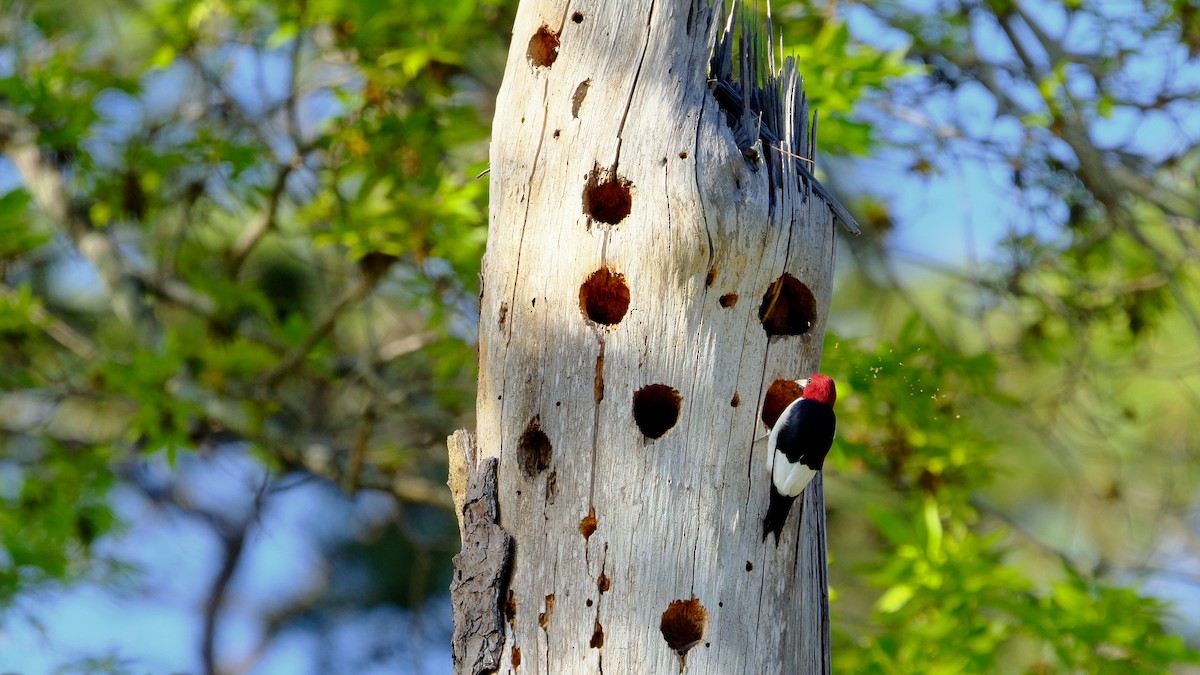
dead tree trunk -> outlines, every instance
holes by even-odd
[[[798,391],[789,381],[817,371],[830,295],[835,243],[835,214],[852,230],[853,223],[811,176],[802,158],[812,154],[812,132],[794,64],[787,62],[777,74],[772,57],[736,9],[730,23],[705,0],[595,2],[522,1],[495,118],[491,157],[491,215],[481,302],[477,446],[464,433],[451,438],[452,474],[465,536],[454,585],[457,672],[599,673],[828,673],[829,637],[822,485],[819,475],[796,505],[780,543],[764,539],[761,522],[768,504],[767,448],[756,440]]]

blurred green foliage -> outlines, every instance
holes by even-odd
[[[1026,566],[1014,561],[1031,542],[1026,538],[1012,539],[1009,520],[989,501],[992,495],[1021,504],[1037,494],[1013,494],[1026,487],[1025,477],[1012,473],[1033,468],[1016,444],[1031,441],[1025,453],[1045,450],[1026,435],[1007,436],[1004,430],[1029,423],[1023,401],[998,391],[1000,359],[991,354],[965,356],[946,349],[912,314],[882,348],[867,350],[829,334],[822,369],[839,381],[839,439],[833,459],[837,472],[829,472],[830,542],[835,591],[862,592],[841,565],[841,554],[862,543],[841,528],[862,529],[844,521],[865,518],[878,548],[851,569],[879,590],[872,601],[866,630],[833,607],[837,639],[833,653],[835,671],[871,673],[1046,672],[1166,672],[1181,664],[1200,663],[1200,655],[1164,627],[1170,605],[1081,571],[1077,562],[1050,542],[1033,542],[1033,548],[1053,559],[1050,565]],[[1016,455],[1007,461],[996,458],[998,452]],[[989,425],[988,417],[1006,421]]]
[[[0,437],[5,558],[0,576],[0,607],[47,582],[87,577],[90,545],[116,525],[106,508],[115,473],[147,453],[195,451],[238,440],[278,472],[310,470],[352,489],[391,487],[402,478],[416,507],[448,505],[441,482],[445,435],[468,415],[474,398],[470,313],[486,227],[486,182],[474,178],[485,166],[491,100],[498,85],[513,7],[495,1],[373,2],[112,1],[86,5],[40,0],[8,3],[0,23],[0,139],[11,162],[0,164],[0,172],[25,184],[0,196],[0,347],[4,435]],[[448,514],[441,510],[434,555],[444,566],[455,545]],[[411,603],[441,586],[433,575],[410,596]]]

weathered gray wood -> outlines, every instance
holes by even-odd
[[[495,119],[491,158],[491,216],[481,302],[478,449],[481,458],[499,457],[500,522],[516,538],[501,673],[827,673],[830,667],[822,485],[819,476],[805,493],[802,526],[795,508],[779,546],[761,536],[768,486],[761,408],[770,383],[816,372],[830,297],[835,238],[831,208],[791,160],[764,147],[755,136],[739,145],[706,80],[714,37],[725,25],[706,0],[594,2],[522,1]],[[816,308],[812,327],[802,335],[768,337],[759,314],[770,285],[787,272],[811,289]],[[581,285],[603,267],[625,277],[629,310],[612,326],[591,321],[581,308]],[[646,438],[633,417],[634,392],[656,383],[675,389],[681,398],[677,422],[659,438]],[[621,219],[595,205],[602,195],[591,194],[592,216],[585,211],[587,186],[614,177],[629,183],[630,213]],[[787,151],[811,150],[802,134],[775,129]],[[778,120],[782,128],[805,129],[805,121]]]
[[[492,456],[475,465],[452,463],[450,480],[462,536],[462,549],[454,558],[454,575],[450,589],[454,621],[453,658],[456,672],[474,675],[495,672],[499,667],[505,644],[502,604],[508,589],[513,543],[512,537],[498,524],[497,459]],[[473,439],[470,434],[460,430],[449,438],[450,455],[471,458],[475,456]]]

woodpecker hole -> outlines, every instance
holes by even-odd
[[[606,268],[601,268],[590,275],[580,288],[580,304],[585,317],[598,324],[609,326],[619,323],[628,311],[630,300],[630,292],[623,275]]]
[[[561,130],[557,129],[552,134],[553,139],[557,140],[559,138],[561,134]]]
[[[645,437],[652,439],[659,439],[677,423],[681,409],[682,397],[676,389],[663,384],[652,384],[638,390],[633,397],[633,412],[634,420]]]
[[[594,603],[592,599],[589,598],[585,600],[585,603],[586,607],[592,607]]]
[[[590,79],[586,79],[578,84],[572,96],[572,117],[576,119],[579,117],[579,111],[586,98],[590,84]]]
[[[745,570],[748,572],[753,571],[754,567],[752,562],[748,560],[745,566]]]
[[[722,308],[731,308],[735,306],[738,301],[739,297],[736,293],[730,293],[719,296],[719,303]]]
[[[631,210],[631,183],[623,178],[606,176],[601,170],[596,169],[591,172],[583,194],[583,202],[584,212],[594,220],[611,225],[617,225],[627,217]]]
[[[509,589],[507,593],[503,609],[505,618],[511,629],[515,631],[516,613],[517,609],[516,605],[515,594],[513,590]]]
[[[584,20],[584,16],[582,12],[577,11],[572,14],[571,21],[579,25]]]
[[[789,404],[800,396],[803,390],[800,386],[793,381],[780,379],[773,382],[768,389],[763,402],[761,417],[765,425],[769,428],[773,428],[778,419]]]
[[[534,477],[549,467],[552,455],[552,447],[549,439],[540,426],[540,416],[535,416],[529,423],[519,439],[517,451],[518,466],[527,477]]]
[[[677,156],[681,159],[687,159],[689,155],[687,151],[681,151]]]
[[[504,328],[508,312],[508,306],[506,302],[502,302],[499,309],[498,316],[498,326],[501,331]]]
[[[693,596],[690,600],[678,600],[671,602],[661,618],[660,630],[668,646],[682,656],[702,640],[707,626],[708,614],[706,608]]]
[[[817,320],[817,305],[815,297],[807,286],[789,274],[785,273],[768,287],[759,310],[759,317],[768,336],[789,335],[800,335],[808,332]]]
[[[706,274],[705,283],[705,288],[711,287],[714,283],[717,277],[718,271],[716,267],[711,267]]]
[[[589,643],[591,648],[598,649],[603,647],[604,641],[604,636],[603,629],[597,618],[594,622],[594,627],[593,634]]]
[[[730,406],[735,408],[740,406],[740,395],[735,392],[732,397],[730,401]]]
[[[598,578],[597,583],[598,591],[603,594],[609,591],[611,587],[611,580],[607,575],[602,572]]]
[[[584,516],[579,525],[579,529],[586,541],[597,530],[598,524],[594,506],[589,508],[588,514]]]
[[[512,650],[511,661],[513,668],[516,669],[520,667],[521,661],[521,652],[519,647],[513,646]]]
[[[532,66],[539,67],[544,67],[548,68],[553,65],[557,57],[560,43],[559,35],[546,25],[542,25],[530,39],[527,51],[527,57]]]
[[[539,626],[544,630],[547,628],[550,614],[552,613],[555,605],[555,594],[549,594],[545,596],[545,607],[544,611],[539,613],[538,618]]]

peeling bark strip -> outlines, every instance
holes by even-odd
[[[799,177],[798,186],[802,191],[813,190],[851,235],[859,235],[861,231],[855,220],[839,201],[816,179],[808,165],[815,169],[817,112],[810,112],[796,60],[789,55],[777,71],[771,39],[773,32],[768,6],[765,49],[756,21],[746,12],[739,12],[736,1],[721,37],[715,46],[710,64],[711,90],[718,104],[726,115],[726,120],[743,155],[756,171],[764,150],[772,188],[787,187],[782,183],[793,175]],[[739,71],[734,72],[735,39]],[[735,23],[740,23],[740,31],[735,31]],[[766,63],[761,62],[765,53]]]
[[[494,672],[500,668],[505,642],[504,619],[500,602],[507,590],[512,559],[513,539],[498,523],[497,459],[489,458],[482,461],[477,468],[465,464],[469,478],[461,508],[458,512],[463,542],[461,552],[453,558],[455,573],[450,588],[454,622],[453,655],[455,673],[477,675]],[[459,430],[449,441],[451,456],[473,456],[473,437]],[[452,491],[455,480],[456,463],[452,461]],[[519,655],[512,658],[519,664]]]
[[[761,413],[770,385],[817,372],[829,306],[838,221],[853,230],[853,222],[812,177],[808,163],[815,134],[793,61],[778,72],[766,38],[739,9],[728,16],[708,0],[521,0],[496,113],[491,146],[490,215],[479,319],[478,453],[498,459],[499,513],[515,541],[500,658],[500,673],[828,674],[829,670],[823,503],[819,476],[803,494],[804,520],[784,530],[779,547],[762,542],[760,524],[770,499]],[[493,628],[497,595],[490,595],[468,615],[456,611],[456,639],[467,639],[485,625]]]

